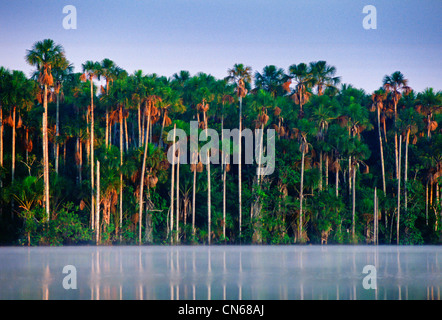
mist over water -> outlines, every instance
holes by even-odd
[[[441,262],[442,248],[437,246],[295,246],[140,246],[88,247],[0,247],[0,299],[111,299],[115,300],[154,299],[217,300],[302,299],[347,300],[351,299],[408,300],[440,300],[442,281]],[[363,280],[367,275],[362,272],[366,264],[376,267],[376,289],[364,289]],[[65,265],[75,266],[77,289],[64,289],[63,280],[68,274],[62,273]]]

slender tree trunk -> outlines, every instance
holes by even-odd
[[[241,239],[242,233],[241,234],[242,224],[242,149],[242,97],[239,97],[240,106],[239,117],[239,133],[238,150],[239,154],[238,159],[238,180],[239,206],[239,237],[241,243]]]
[[[378,223],[377,214],[377,189],[375,186],[374,195],[374,206],[373,223],[373,244],[376,245],[377,243],[376,239],[377,231],[377,221]]]
[[[399,234],[400,218],[400,202],[401,188],[400,190],[401,184],[401,178],[400,174],[401,168],[401,151],[402,137],[400,134],[398,161],[398,191],[397,214],[397,245],[399,245],[399,240],[400,238]]]
[[[124,118],[124,122],[125,136],[125,140],[126,152],[130,151],[129,150],[129,144],[128,131],[127,122],[127,118]]]
[[[179,242],[179,226],[180,206],[180,196],[179,183],[179,179],[180,173],[179,175],[180,167],[180,158],[179,160],[180,154],[180,149],[178,149],[177,167],[176,179],[176,225],[176,244],[180,243]]]
[[[406,140],[405,159],[405,164],[404,183],[404,198],[405,204],[404,202],[405,213],[407,213],[408,209],[407,210],[408,204],[407,206],[408,198],[407,186],[408,176],[408,156],[409,142],[410,128],[408,128],[407,133]]]
[[[326,154],[325,161],[326,177],[326,187],[328,191],[329,177],[329,156],[330,155]]]
[[[299,221],[298,230],[298,236],[300,241],[304,240],[303,239],[303,188],[304,180],[303,182],[304,176],[304,169],[305,157],[304,146],[302,146],[302,151],[301,168],[301,172],[300,191],[300,197],[299,195],[300,207]]]
[[[147,142],[144,146],[144,151],[142,168],[141,175],[140,189],[139,200],[139,243],[141,246],[142,242],[142,219],[143,201],[144,183],[144,179],[146,168],[146,162],[148,150],[148,146]],[[149,123],[150,121],[150,110],[149,108],[148,121]],[[143,119],[144,117],[144,112],[143,114]],[[121,225],[121,221],[120,219],[120,223]]]
[[[223,167],[223,179],[222,177],[223,183],[223,236],[225,242],[226,240],[226,175],[227,171],[226,168],[226,164],[224,164]]]
[[[319,183],[319,190],[322,191],[323,189],[323,167],[322,169],[323,165],[323,153],[321,150],[320,154],[319,165],[320,176]]]
[[[100,227],[99,223],[100,219],[100,163],[101,162],[97,161],[97,169],[96,167],[97,175],[97,179],[96,183],[97,187],[96,202],[96,219],[97,223],[96,230],[96,244],[98,245],[100,241]]]
[[[141,103],[138,103],[137,113],[138,127],[138,147],[140,147],[142,146],[141,129]]]
[[[352,174],[353,178],[353,184],[352,203],[352,240],[355,241],[355,218],[356,212],[355,214],[356,204],[356,163],[355,165],[352,170],[353,170]]]
[[[385,172],[385,168],[383,152],[383,145],[381,131],[380,124],[381,126],[380,119],[380,109],[378,108],[377,116],[378,118],[378,132],[380,147],[381,165],[382,172],[383,190],[385,196],[386,194],[386,185]]]
[[[226,157],[223,153],[222,156],[222,162],[221,164],[223,168],[222,180],[223,182],[223,238],[225,243],[226,241]],[[224,127],[224,102],[223,104],[222,114],[221,125],[221,141],[222,143],[224,139],[224,135],[223,131]]]
[[[335,180],[336,194],[337,199],[339,196],[339,170],[336,170]]]
[[[12,117],[13,121],[12,132],[12,162],[11,175],[11,179],[12,183],[14,182],[15,172],[15,157],[16,137],[16,109],[15,105],[12,109]]]
[[[123,164],[123,146],[124,148],[123,139],[123,124],[124,126],[123,119],[123,109],[121,105],[119,108],[120,132],[119,133],[120,143],[120,171]],[[120,221],[122,221],[123,209],[123,175],[121,171],[120,172],[120,179],[119,194],[120,192],[119,201],[119,215]],[[142,223],[141,219],[141,215],[139,218],[140,225]]]
[[[90,78],[91,92],[91,115],[90,148],[90,154],[91,160],[90,158],[91,172],[91,216],[92,230],[94,227],[94,218],[93,220],[94,214],[94,189],[95,185],[94,180],[94,130],[94,115],[93,94],[93,83],[92,78]],[[98,229],[99,225],[97,225]]]
[[[109,111],[107,105],[106,108],[106,113],[105,117],[106,121],[105,136],[105,145],[107,149],[109,146]]]
[[[59,131],[59,125],[60,127],[59,118],[59,93],[57,93],[56,96],[56,130],[55,149],[55,170],[58,176],[59,170],[59,145],[58,138],[60,134]]]
[[[172,155],[171,182],[171,189],[170,193],[171,197],[170,207],[171,215],[171,225],[170,229],[171,233],[171,244],[173,243],[173,239],[174,219],[174,188],[175,164],[175,140],[176,128],[176,124],[174,124],[173,138],[172,153],[173,151]]]
[[[195,226],[195,216],[196,202],[195,204],[196,198],[196,176],[197,172],[196,165],[195,163],[195,169],[193,173],[193,182],[192,201],[192,231],[193,239],[195,236],[195,231],[196,233]]]
[[[426,195],[425,210],[426,224],[428,227],[428,182],[427,180],[426,187]]]
[[[48,137],[47,124],[48,106],[47,97],[48,89],[46,83],[44,86],[44,96],[43,103],[44,109],[42,121],[43,130],[43,152],[44,174],[44,200],[46,212],[46,217],[48,223],[50,219],[50,212],[49,189],[49,171],[48,148]]]
[[[210,165],[209,150],[207,150],[206,158],[207,160],[207,172],[208,192],[207,202],[208,210],[208,245],[212,244],[211,243],[211,170],[210,172],[211,167]],[[207,116],[205,111],[204,113],[204,120],[205,126],[206,136],[207,138],[208,121]]]

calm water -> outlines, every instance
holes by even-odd
[[[410,247],[382,246],[214,246],[166,246],[117,247],[38,247],[34,248],[0,247],[0,299],[195,299],[232,299],[324,299],[333,300],[364,299],[441,300],[442,275],[441,268],[442,247],[434,246]],[[73,273],[62,273],[65,265],[73,265],[76,270],[77,289],[64,289],[62,280],[66,277],[74,277]],[[374,276],[373,270],[364,275],[363,270],[367,264],[376,267],[376,289],[364,289],[363,280],[367,275]]]

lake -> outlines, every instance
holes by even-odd
[[[67,247],[0,247],[0,299],[70,299],[87,300],[91,299],[132,300],[143,299],[180,300],[263,300],[352,300],[356,299],[371,300],[440,300],[442,281],[441,264],[442,246],[307,246],[293,245],[289,246],[110,246],[97,247],[91,246]]]

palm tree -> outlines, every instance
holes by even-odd
[[[390,96],[393,103],[394,109],[394,114],[395,128],[398,120],[398,114],[397,107],[399,100],[403,94],[407,95],[412,89],[408,86],[408,81],[401,72],[397,71],[390,75],[385,75],[383,81],[383,87]],[[399,179],[399,168],[398,163],[399,159],[398,150],[398,137],[396,131],[395,136],[395,156],[396,174],[396,178]]]
[[[294,92],[293,90],[292,97],[294,102],[300,106],[300,118],[302,118],[304,113],[303,109],[303,105],[309,101],[312,93],[307,90],[314,85],[315,81],[312,70],[304,63],[297,64],[299,65],[294,64],[289,67],[289,77],[291,81],[293,80],[296,82]]]
[[[37,68],[38,76],[38,81],[43,87],[43,105],[44,109],[42,121],[43,145],[44,180],[44,202],[47,218],[48,222],[50,218],[49,182],[49,167],[48,144],[48,123],[47,119],[48,111],[47,109],[48,105],[48,88],[53,86],[54,82],[52,74],[52,67],[56,66],[59,61],[64,58],[64,51],[62,45],[56,45],[52,39],[46,39],[45,40],[37,42],[33,45],[32,49],[27,51],[26,60],[29,64]]]
[[[239,200],[239,236],[241,240],[242,214],[242,172],[241,168],[242,162],[242,134],[241,136],[242,128],[242,99],[247,95],[246,83],[251,83],[251,74],[252,70],[251,67],[247,67],[242,64],[235,64],[232,69],[228,69],[228,75],[226,80],[237,84],[237,95],[239,99],[239,134],[238,149],[239,153],[238,158],[238,178]]]
[[[386,189],[385,168],[383,150],[383,145],[381,131],[381,112],[383,111],[384,107],[384,101],[386,100],[387,96],[386,92],[383,89],[375,91],[372,95],[373,107],[375,111],[376,109],[377,113],[378,133],[380,149],[381,165],[382,176],[383,188],[384,195],[386,195]]]
[[[57,64],[53,67],[54,81],[55,81],[54,90],[56,97],[56,135],[54,152],[55,160],[55,170],[58,175],[59,163],[59,145],[58,138],[60,134],[59,107],[61,98],[63,101],[64,95],[62,89],[63,83],[67,78],[69,74],[73,72],[73,64],[69,63],[69,61],[64,57],[57,61]]]
[[[93,81],[100,74],[100,70],[101,66],[98,62],[94,62],[89,60],[82,64],[83,71],[82,80],[85,81],[89,80],[90,84],[90,100],[91,98],[90,109],[91,120],[90,129],[90,154],[91,176],[91,225],[93,230],[95,226],[94,219],[94,203],[95,199],[94,194],[95,185],[94,180],[95,173],[94,168],[94,143],[95,139],[94,134],[95,129],[94,116],[94,86]],[[98,228],[100,226],[96,226]]]
[[[327,65],[326,61],[319,61],[315,62],[310,62],[309,66],[314,78],[316,87],[317,87],[317,92],[319,96],[323,95],[326,88],[332,89],[336,91],[337,90],[336,86],[340,84],[340,77],[335,76],[336,72],[336,68],[333,66]]]
[[[273,65],[268,65],[263,68],[262,73],[256,71],[254,76],[256,89],[262,89],[270,93],[274,99],[278,95],[282,95],[283,91],[283,87],[282,86],[286,79],[283,68],[278,68]]]

